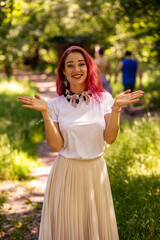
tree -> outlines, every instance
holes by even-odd
[[[56,36],[72,36],[79,35],[89,37],[92,48],[97,43],[102,45],[113,55],[120,58],[127,47],[134,51],[138,59],[145,62],[156,57],[157,60],[160,61],[159,48],[160,39],[159,35],[160,9],[158,0],[148,1],[150,0],[121,0],[117,1],[111,0],[106,1],[100,0],[44,0],[30,1],[32,0],[8,0],[1,1],[0,10],[0,60],[9,76],[11,73],[11,67],[13,64],[23,64],[23,61],[30,63],[35,70],[40,65],[45,66],[46,56],[55,46],[51,44],[50,39]],[[42,56],[45,51],[45,58]]]

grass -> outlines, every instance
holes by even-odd
[[[16,216],[14,220],[6,219],[8,218],[4,215],[1,215],[0,218],[0,222],[1,220],[6,222],[6,226],[11,228],[8,228],[7,237],[3,238],[5,239],[12,240],[20,240],[24,239],[24,234],[30,231],[30,228],[33,226],[31,225],[33,221],[35,216],[32,214],[31,214],[21,219],[17,217]],[[12,225],[12,229],[11,227]],[[2,218],[4,219],[1,219]]]
[[[5,203],[7,199],[6,195],[0,193],[0,207]]]
[[[154,117],[152,118],[145,117],[128,122],[124,120],[121,121],[121,130],[117,140],[111,145],[106,145],[106,149],[104,155],[108,168],[111,184],[119,232],[120,240],[158,240],[160,232],[159,188],[159,181],[158,177],[160,173],[160,153],[159,144],[160,140],[159,117]]]
[[[13,78],[9,81],[2,79],[0,81],[0,145],[0,181],[7,180],[26,180],[32,178],[30,174],[32,168],[40,165],[40,162],[37,161],[36,148],[38,142],[44,139],[44,132],[43,125],[38,125],[34,124],[41,119],[41,114],[36,111],[22,108],[21,103],[17,101],[17,96],[24,95],[32,96],[39,93],[33,82],[24,81],[19,81]],[[3,232],[3,227],[4,221],[13,227],[12,237],[7,239],[23,239],[24,232],[29,231],[28,228],[29,220],[26,218],[22,219],[10,220],[4,215],[0,214],[0,232]],[[4,203],[7,201],[7,193],[0,193],[0,208],[2,208]],[[38,204],[34,206],[37,210],[39,208]]]
[[[0,180],[8,179],[7,180],[15,179],[19,180],[28,179],[30,171],[33,167],[40,165],[40,162],[35,161],[36,157],[35,151],[36,147],[36,143],[44,138],[43,128],[42,125],[37,127],[35,123],[41,118],[41,114],[39,112],[26,109],[22,108],[20,103],[18,102],[17,97],[21,95],[25,95],[32,96],[38,92],[33,82],[23,81],[18,81],[13,78],[9,82],[4,79],[0,80],[0,103],[1,101],[0,110],[0,157],[1,155],[0,164]]]

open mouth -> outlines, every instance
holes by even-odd
[[[82,74],[75,74],[71,76],[76,79],[80,79],[82,76]]]

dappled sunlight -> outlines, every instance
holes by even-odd
[[[43,202],[44,193],[44,189],[43,185],[42,188],[40,182],[41,181],[35,179],[29,182],[22,181],[24,182],[14,181],[5,181],[1,182],[0,187],[0,192],[6,193],[6,201],[1,208],[1,213],[8,215],[9,214],[13,214],[16,212],[17,214],[21,213],[25,213],[29,210],[33,210],[34,206],[34,203],[39,202]]]
[[[5,181],[1,182],[0,187],[0,192],[6,195],[6,199],[4,203],[1,207],[1,214],[3,218],[3,222],[1,223],[1,217],[0,220],[0,226],[2,230],[0,236],[2,236],[6,239],[13,234],[13,232],[17,230],[22,228],[24,232],[23,237],[24,239],[28,239],[35,236],[36,237],[32,239],[38,239],[39,226],[41,214],[42,204],[48,176],[51,167],[47,167],[43,166],[44,167],[39,167],[33,171],[33,177],[35,172],[35,179],[28,181]],[[1,225],[1,224],[3,224],[3,229]]]
[[[29,173],[32,168],[40,165],[40,162],[36,161],[35,160],[37,156],[33,150],[36,148],[35,141],[40,141],[44,135],[42,133],[42,126],[38,126],[38,132],[35,124],[40,117],[40,113],[31,110],[29,115],[27,109],[23,109],[17,99],[18,94],[27,94],[38,93],[34,83],[29,83],[25,81],[21,82],[13,80],[7,81],[2,80],[1,84],[2,88],[0,88],[0,99],[1,103],[0,110],[0,152],[2,161],[0,161],[0,171],[1,179],[17,179],[21,180],[24,179],[29,178]]]
[[[155,160],[153,156],[149,156],[149,158],[144,160],[146,161],[144,162],[140,162],[136,160],[133,164],[132,166],[128,166],[127,171],[127,175],[130,176],[146,176],[159,175],[160,173],[160,158],[158,162],[156,158]]]
[[[25,91],[24,86],[20,85],[19,83],[14,80],[10,82],[6,81],[5,81],[1,83],[0,92],[6,92],[4,93],[9,92],[20,93]]]
[[[40,223],[41,213],[42,203],[39,203],[38,201],[37,205],[39,205],[39,210],[32,209],[28,209],[27,211],[19,213],[13,213],[6,215],[2,215],[1,217],[3,217],[3,225],[1,225],[0,238],[2,237],[2,239],[38,239],[39,227]],[[1,218],[0,219],[1,222]]]
[[[158,198],[159,192],[160,157],[160,151],[159,144],[160,140],[159,115],[151,113],[149,113],[145,116],[137,118],[133,118],[129,121],[121,119],[121,130],[117,139],[114,144],[106,146],[105,154],[104,155],[108,169],[113,197],[118,226],[121,228],[120,235],[120,239],[132,239],[132,234],[135,230],[135,225],[138,233],[139,233],[143,230],[144,238],[141,238],[141,234],[139,234],[137,239],[152,239],[151,230],[154,235],[154,228],[156,232],[158,229],[159,214],[157,211],[159,202]],[[145,236],[151,236],[148,238]]]
[[[149,76],[148,77],[149,73],[150,72],[147,72],[143,73],[143,85],[149,84],[148,83],[148,82],[149,78],[148,80]]]
[[[41,162],[40,162],[33,160],[33,158],[28,155],[27,152],[19,151],[18,150],[13,148],[12,144],[6,134],[4,134],[0,136],[0,148],[1,160],[4,159],[2,160],[4,161],[0,161],[0,167],[1,179],[11,179],[9,178],[16,179],[24,179],[29,178],[30,169],[41,165]]]
[[[140,119],[137,119],[132,122],[122,121],[120,133],[115,143],[111,146],[107,145],[104,157],[107,161],[109,166],[114,166],[113,171],[117,170],[125,172],[128,175],[141,174],[150,175],[155,174],[159,174],[160,168],[160,150],[158,146],[160,139],[159,118],[155,116],[148,117],[144,117]]]
[[[1,82],[0,93],[9,94],[15,94],[13,95],[20,94],[18,95],[22,94],[26,94],[27,93],[32,94],[33,90],[31,90],[31,86],[32,88],[34,87],[35,89],[35,85],[32,83],[30,82],[28,85],[28,80],[23,80],[23,82],[19,82],[13,77],[10,81],[2,80]]]

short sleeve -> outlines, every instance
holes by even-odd
[[[103,101],[104,109],[104,115],[110,113],[111,113],[113,104],[114,102],[112,95],[110,93],[106,92],[104,95],[104,103]]]
[[[53,121],[54,122],[58,122],[58,113],[56,105],[56,101],[55,101],[52,99],[47,102],[48,109],[50,113],[51,117]]]

